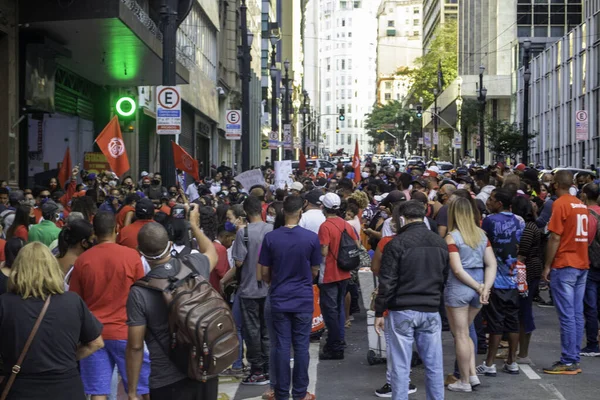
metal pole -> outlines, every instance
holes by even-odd
[[[480,112],[479,125],[479,133],[480,145],[479,147],[480,165],[484,165],[485,161],[485,152],[484,129],[484,116],[486,104],[486,98],[485,100],[486,91],[483,87],[483,66],[482,71],[479,76],[480,80],[479,85],[479,100],[481,104]]]
[[[434,117],[434,135],[438,134],[438,140],[439,142],[438,125],[438,120],[437,115],[438,111],[437,104],[437,92],[435,97],[434,104],[434,109],[435,113],[433,117]],[[437,159],[438,155],[438,144],[434,144],[433,157],[433,158]],[[432,140],[433,142],[433,137]]]
[[[529,150],[528,152],[529,141],[529,137],[528,133],[529,129],[529,87],[530,73],[529,69],[530,57],[530,41],[524,41],[524,57],[523,61],[524,69],[524,89],[523,94],[524,98],[523,107],[523,120],[522,124],[523,128],[523,146],[522,163],[528,166]]]
[[[289,62],[286,61],[284,64],[285,68],[284,99],[284,126],[290,124],[290,118],[289,95],[290,97],[289,88]],[[284,158],[291,160],[292,158],[292,150],[285,150],[286,157]]]
[[[420,155],[423,156],[424,146],[423,126],[423,118],[420,118],[420,134],[421,140],[420,151]]]
[[[249,149],[250,143],[250,86],[250,51],[248,37],[247,10],[246,0],[242,0],[240,8],[241,32],[242,66],[241,74],[242,90],[242,136],[241,140],[242,152],[242,160],[241,173],[250,169],[250,153]]]
[[[279,141],[279,130],[277,118],[278,114],[277,105],[277,78],[275,73],[276,61],[276,46],[274,45],[272,46],[271,77],[272,86],[271,103],[271,127],[272,131],[277,133],[278,139]],[[278,150],[274,148],[271,152],[271,160],[274,164],[274,161],[278,160]]]

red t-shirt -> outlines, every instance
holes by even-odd
[[[1,262],[5,261],[5,248],[6,242],[4,239],[0,239],[0,262]]]
[[[329,283],[341,281],[346,279],[350,279],[350,272],[344,271],[338,268],[336,259],[338,255],[342,231],[345,229],[352,239],[358,240],[357,236],[353,228],[345,221],[337,216],[333,218],[327,218],[325,222],[320,227],[318,236],[321,246],[328,246],[328,254],[325,261],[325,270],[324,270],[322,283]]]
[[[552,268],[556,268],[571,267],[584,270],[589,269],[589,261],[588,252],[589,236],[588,232],[590,228],[589,221],[589,212],[586,206],[578,199],[571,195],[563,195],[554,202],[552,208],[552,214],[548,226],[548,230],[560,236],[561,238],[559,246],[552,264]]]
[[[384,237],[378,242],[377,247],[378,250],[383,253],[384,249],[384,248],[388,243],[394,239],[396,235],[392,235],[394,236],[388,236]]]
[[[269,206],[269,204],[265,203],[262,206],[262,210],[261,214],[263,222],[266,222],[267,211]]]
[[[19,225],[15,230],[13,236],[16,237],[23,239],[26,242],[28,242],[28,229],[23,225]]]
[[[130,205],[126,205],[121,208],[117,214],[116,219],[117,228],[117,232],[124,228],[125,221],[126,215],[130,212],[135,212],[135,208]]]
[[[155,221],[151,220],[138,220],[123,228],[119,233],[117,237],[117,243],[135,250],[138,245],[138,234],[142,227],[146,224]]]
[[[136,251],[113,243],[101,243],[88,250],[77,258],[70,280],[70,291],[76,292],[82,298],[96,318],[104,325],[102,335],[105,340],[126,340],[128,335],[126,305],[130,289],[133,283],[144,276],[144,271],[140,256]]]
[[[227,254],[227,250],[219,241],[214,241],[213,243],[217,252],[218,257],[218,261],[215,267],[211,272],[209,277],[209,281],[213,287],[218,291],[220,290],[220,281],[228,271],[230,268]]]
[[[170,216],[171,212],[171,207],[170,207],[167,205],[163,205],[155,212],[162,212],[166,214],[168,216]]]

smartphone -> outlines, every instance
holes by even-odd
[[[171,210],[171,217],[177,219],[186,219],[186,211],[184,207],[179,205],[175,205]]]

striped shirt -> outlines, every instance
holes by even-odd
[[[541,232],[535,222],[527,222],[520,241],[518,255],[526,258],[525,261],[528,283],[541,277],[543,267],[541,245]]]

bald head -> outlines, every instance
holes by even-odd
[[[160,223],[152,222],[144,225],[140,230],[138,234],[138,249],[144,254],[150,257],[160,256],[164,251],[169,241],[169,237],[165,228]]]
[[[450,196],[458,189],[452,184],[446,184],[442,186],[441,190],[446,194],[449,196]]]
[[[570,172],[566,170],[561,170],[557,172],[556,172],[554,176],[554,182],[558,185],[558,189],[561,190],[568,191],[573,184],[573,174]]]

